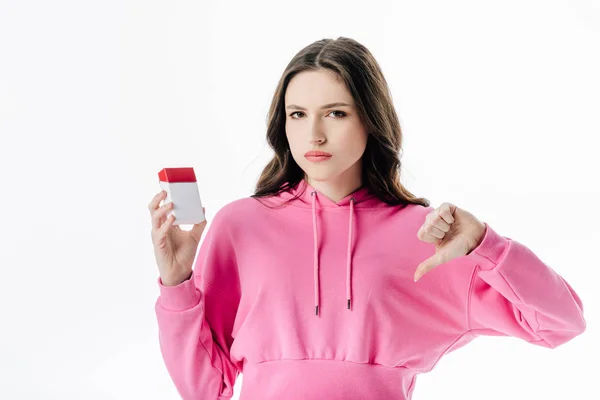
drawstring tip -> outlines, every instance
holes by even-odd
[[[347,301],[347,308],[350,309],[351,301],[349,298]]]
[[[319,306],[317,304],[316,309],[316,315],[318,315]]]

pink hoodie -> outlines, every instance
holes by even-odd
[[[495,232],[487,223],[484,239],[471,253],[439,266],[414,283],[413,275],[418,264],[434,254],[434,245],[418,240],[417,231],[433,208],[414,205],[389,207],[364,186],[336,203],[315,190],[303,180],[297,187],[267,199],[244,198],[231,202],[217,212],[200,245],[191,278],[176,286],[166,288],[158,277],[160,293],[155,306],[162,355],[168,372],[183,399],[231,399],[237,375],[244,372],[239,400],[378,399],[411,399],[417,375],[431,370],[444,355],[463,346],[479,335],[512,336],[546,348],[555,348],[582,333],[586,327],[581,300],[567,282],[523,244]],[[286,207],[270,208],[291,198]]]

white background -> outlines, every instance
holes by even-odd
[[[157,172],[164,167],[194,166],[209,222],[216,211],[230,201],[251,195],[260,172],[272,154],[265,141],[267,111],[277,82],[290,59],[299,49],[321,38],[352,37],[367,46],[379,62],[389,84],[404,132],[403,182],[414,194],[428,198],[434,207],[449,200],[492,225],[499,233],[524,243],[572,284],[583,300],[589,329],[582,335],[554,351],[509,338],[482,338],[443,358],[431,373],[419,376],[413,399],[598,399],[599,276],[600,203],[598,141],[600,130],[600,3],[593,1],[536,1],[320,2],[74,1],[0,1],[0,166],[2,173],[0,279],[0,399],[179,399],[160,357],[154,306],[158,293],[157,270],[152,249],[148,203],[159,190]],[[236,383],[236,399],[244,376]]]

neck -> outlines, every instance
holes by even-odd
[[[320,193],[335,202],[337,202],[362,187],[363,184],[360,178],[350,180],[348,179],[344,180],[340,179],[332,180],[316,180],[305,176],[307,183]]]

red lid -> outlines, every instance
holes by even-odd
[[[196,177],[194,172],[193,167],[182,167],[180,168],[164,168],[158,173],[159,181],[166,182],[174,183],[179,182],[196,182]]]

